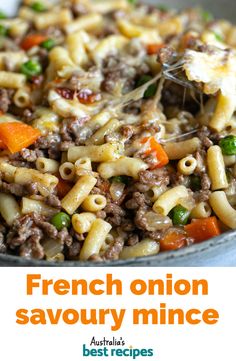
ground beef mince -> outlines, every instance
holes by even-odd
[[[63,229],[62,231],[58,232],[56,228],[52,224],[47,221],[41,216],[35,213],[31,213],[33,214],[26,215],[16,220],[13,224],[12,228],[7,235],[6,242],[7,247],[15,252],[20,255],[29,258],[43,259],[45,255],[44,253],[43,242],[44,240],[53,239],[60,243],[64,246],[64,245],[69,246],[72,244],[72,238],[69,234],[67,229]]]
[[[189,181],[189,177],[179,173],[180,172],[173,172],[173,170],[170,174],[171,183],[176,186],[181,185],[188,185]]]
[[[64,149],[69,150],[66,147],[72,146],[72,144],[81,145],[79,144],[84,144],[87,139],[92,135],[91,129],[90,129],[86,127],[86,122],[90,119],[89,117],[85,117],[81,118],[71,117],[73,118],[68,118],[64,120],[63,120],[62,124],[61,133],[62,140],[61,147],[61,151],[64,151]]]
[[[38,192],[38,184],[34,182],[34,183],[27,184],[25,187],[27,187],[27,191],[29,195],[36,195]]]
[[[206,148],[208,148],[212,146],[213,144],[212,140],[209,139],[210,134],[211,134],[209,129],[205,126],[203,126],[198,132],[197,134],[202,143],[202,145]]]
[[[123,136],[124,136],[126,141],[130,139],[133,136],[134,132],[134,127],[133,127],[130,125],[124,125],[123,127],[122,125],[121,132]]]
[[[22,120],[26,123],[31,123],[34,118],[34,115],[32,110],[27,108],[23,110],[22,116]]]
[[[49,135],[42,137],[39,138],[35,145],[35,150],[44,150],[48,152],[48,156],[52,159],[56,159],[55,160],[59,159],[61,155],[60,150],[60,148],[61,138],[59,134],[49,134]]]
[[[195,199],[199,202],[204,202],[209,201],[209,197],[211,193],[209,190],[200,190],[200,191],[195,193],[194,196]]]
[[[148,233],[148,231],[144,233],[144,236],[155,241],[159,241],[161,240],[163,236],[163,232],[159,231],[149,231]]]
[[[200,175],[206,171],[206,152],[202,150],[198,151],[197,150],[195,157],[197,161],[197,166],[195,170],[195,173],[199,175]]]
[[[150,186],[150,187],[155,186],[168,185],[170,180],[169,179],[169,173],[167,169],[165,168],[159,168],[161,169],[156,169],[152,171],[150,170],[145,171],[141,171],[139,174],[139,179],[140,183]]]
[[[173,48],[169,46],[164,46],[166,47],[161,47],[158,53],[157,59],[160,63],[164,65],[174,63],[176,60],[176,56],[177,56],[176,52]]]
[[[39,228],[35,228],[30,237],[20,246],[19,250],[19,254],[21,257],[30,258],[39,259],[39,260],[44,258],[44,249],[42,245],[40,243],[41,237],[42,239],[42,235]]]
[[[232,100],[224,88],[229,78],[232,84],[236,83],[236,75],[231,70],[236,67],[235,42],[232,35],[236,28],[227,21],[227,35],[211,46],[205,34],[222,27],[222,20],[206,21],[200,9],[173,10],[133,1],[107,2],[108,8],[90,1],[66,1],[44,10],[52,12],[63,11],[63,24],[56,17],[54,23],[38,27],[37,17],[45,15],[35,12],[34,19],[24,19],[25,31],[15,34],[14,25],[20,18],[9,18],[5,21],[0,38],[1,60],[1,69],[5,76],[0,92],[0,247],[1,259],[7,254],[46,261],[72,261],[114,262],[119,259],[128,259],[133,249],[141,256],[187,247],[218,235],[224,230],[236,227],[230,219],[224,219],[211,198],[225,196],[234,213],[236,208],[236,152],[235,115],[229,106],[225,112],[223,106]],[[91,29],[72,32],[83,16],[95,16]],[[210,161],[211,151],[223,174],[220,178],[214,163]],[[210,210],[208,219],[203,218],[201,201]],[[61,170],[67,161],[73,172],[68,175]],[[44,158],[45,169],[39,170],[38,158]],[[12,220],[8,216],[8,205],[13,205]],[[25,1],[23,6],[31,11],[31,1]],[[73,49],[73,36],[81,50]],[[214,76],[223,66],[224,70],[220,77]],[[221,110],[221,93],[226,98]],[[173,202],[168,202],[165,197],[174,197]],[[210,74],[207,83],[204,74]],[[81,218],[85,228],[80,227]],[[214,183],[215,176],[218,188]]]
[[[139,228],[145,230],[147,230],[148,225],[147,220],[145,217],[145,215],[147,211],[147,207],[143,206],[141,207],[140,207],[136,213],[135,220],[135,225]]]
[[[50,223],[46,221],[40,217],[39,217],[34,214],[32,215],[35,225],[39,228],[40,228],[43,233],[48,237],[51,238],[55,238],[58,236],[58,232],[56,228]]]
[[[105,260],[115,260],[119,259],[119,254],[120,254],[122,250],[124,245],[124,241],[121,237],[117,237],[117,238],[110,246],[105,252],[103,256]]]
[[[35,232],[38,236],[40,234],[41,239],[43,235],[43,234],[41,230],[39,229],[35,230],[34,217],[31,215],[26,215],[21,218],[16,220],[13,225],[11,231],[8,233],[7,238],[7,245],[11,248],[9,249],[14,249],[19,246],[25,243],[28,238],[30,238]]]
[[[126,203],[126,208],[129,209],[136,209],[140,207],[144,207],[148,201],[145,197],[145,195],[139,192],[135,192],[132,194],[132,198],[128,201]]]
[[[55,195],[53,194],[51,194],[45,198],[45,203],[52,207],[60,209],[61,207],[61,202],[59,198]]]
[[[97,262],[104,262],[104,257],[97,254],[94,254],[90,256],[88,260],[88,261]]]
[[[59,232],[58,232],[57,236],[57,240],[62,244],[68,246],[68,247],[72,245],[73,241],[72,237],[69,233],[67,228],[65,227]]]
[[[144,63],[137,60],[143,58],[136,58],[136,61],[129,61],[127,57],[123,58],[117,57],[111,54],[104,62],[103,68],[104,80],[102,83],[102,90],[109,93],[113,92],[116,86],[118,81],[122,81],[124,85],[123,86],[123,92],[125,93],[131,89],[135,84],[135,79],[139,76],[148,72],[149,70],[148,66]]]
[[[122,78],[127,80],[134,79],[136,73],[134,68],[129,66],[125,62],[118,58],[114,56],[110,56],[109,58],[105,60],[103,70],[104,76],[104,80],[102,84],[102,90],[103,90],[109,93],[112,93],[118,81],[118,80],[123,79]]]
[[[37,193],[37,191],[35,187],[35,183],[23,185],[18,184],[14,183],[8,183],[1,180],[1,177],[0,179],[0,191],[5,193],[9,193],[18,197],[22,197],[28,195],[32,195]]]
[[[139,241],[139,236],[137,234],[134,234],[130,235],[126,243],[128,247],[129,246],[133,246],[136,245]]]
[[[6,227],[5,227],[2,225],[0,225],[0,253],[6,253],[7,248],[5,243]]]
[[[79,258],[79,254],[82,247],[82,243],[81,242],[77,242],[75,241],[69,246],[68,247],[66,253],[66,255],[67,259],[71,260],[75,260]]]
[[[204,173],[201,178],[201,186],[203,191],[210,190],[211,186],[211,181],[209,177],[206,173]]]
[[[21,152],[20,153],[21,156],[23,160],[27,160],[25,161],[32,163],[36,162],[37,158],[43,155],[43,153],[38,151],[38,152],[34,150],[26,149],[28,148],[23,148]]]
[[[11,103],[11,99],[9,95],[9,93],[6,89],[2,88],[0,88],[0,110],[4,113],[6,113],[8,110],[9,106]]]
[[[116,226],[117,226],[121,225],[122,221],[122,220],[125,216],[126,213],[124,209],[116,204],[114,203],[109,203],[104,209],[108,217],[110,223]]]

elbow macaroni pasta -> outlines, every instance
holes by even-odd
[[[80,260],[88,260],[93,254],[97,254],[105,241],[106,237],[110,231],[112,227],[109,223],[101,219],[96,219],[92,224],[92,225],[86,238],[80,253]]]
[[[0,239],[5,253],[54,262],[71,260],[84,261],[113,261],[145,256],[154,256],[163,251],[176,250],[215,236],[229,228],[236,229],[236,82],[236,27],[228,21],[215,19],[212,23],[203,18],[201,9],[166,10],[126,0],[73,0],[52,2],[47,0],[23,0],[16,18],[8,18],[2,15],[0,20],[1,36],[0,67]]]
[[[124,247],[121,253],[120,258],[123,259],[128,259],[133,258],[146,256],[155,255],[158,253],[160,248],[158,243],[152,240],[142,240],[142,241],[135,245],[130,247]]]
[[[36,161],[36,166],[37,170],[43,173],[50,173],[54,174],[58,172],[59,168],[59,163],[56,161],[55,160],[42,157],[38,157]]]
[[[65,29],[68,34],[70,34],[80,30],[91,31],[96,29],[102,26],[102,16],[99,14],[93,13],[95,14],[84,15],[82,16],[77,20],[71,22],[65,26]]]
[[[236,229],[236,210],[230,205],[224,192],[222,191],[215,191],[217,192],[213,192],[210,196],[210,203],[212,208],[215,213],[224,224],[233,229]]]
[[[189,197],[189,195],[186,187],[184,186],[178,186],[168,190],[162,194],[160,196],[155,202],[153,206],[153,210],[158,213],[162,214],[166,216],[171,210],[173,208],[177,205],[181,203],[181,199],[183,199]]]
[[[62,208],[66,210],[68,214],[72,215],[79,206],[81,205],[95,185],[97,181],[93,176],[85,175],[79,179],[73,187],[66,195],[62,200],[61,205],[62,203]]]
[[[184,175],[189,175],[193,174],[195,169],[196,169],[197,165],[197,163],[196,159],[192,156],[188,156],[182,159],[178,162],[178,168],[179,172],[183,174]]]
[[[62,179],[67,180],[73,181],[75,174],[75,168],[74,164],[73,164],[69,162],[64,162],[59,168],[59,172]]]
[[[206,202],[200,202],[192,209],[191,214],[191,218],[199,218],[199,219],[203,218],[207,218],[211,216],[212,211],[208,203]]]
[[[121,157],[119,159],[102,163],[98,168],[98,171],[101,176],[106,179],[109,178],[116,176],[124,175],[134,177],[132,178],[137,179],[140,171],[147,169],[147,167],[146,163],[141,160],[137,158]]]
[[[72,217],[72,224],[75,231],[80,234],[87,233],[90,231],[92,224],[96,219],[96,215],[93,213],[88,212],[84,212],[79,214],[74,214]]]
[[[194,138],[176,143],[174,142],[169,142],[165,144],[165,150],[170,160],[178,160],[183,158],[190,154],[192,154],[197,151],[200,146],[200,141],[198,138],[194,137]]]
[[[72,19],[72,15],[70,11],[66,9],[61,9],[61,10],[57,12],[52,11],[42,14],[37,15],[39,16],[34,17],[34,23],[37,30],[41,30],[50,27],[48,26],[65,25],[70,23]]]
[[[82,208],[86,211],[91,212],[96,212],[101,210],[104,209],[107,203],[105,196],[99,195],[89,195],[82,204]]]
[[[21,74],[14,73],[12,72],[0,71],[0,87],[7,88],[19,89],[19,88],[23,87],[26,81],[26,79],[25,75]]]
[[[104,145],[96,146],[97,145],[79,146],[71,147],[68,151],[68,160],[72,162],[76,162],[78,159],[87,157],[93,162],[103,162],[110,161],[114,160],[119,157],[119,152],[118,154],[119,146],[120,145],[112,144],[102,144]]]
[[[228,183],[225,171],[225,168],[223,156],[221,150],[219,146],[212,146],[208,149],[207,156],[207,162],[209,171],[209,175],[211,180],[212,185],[211,188],[213,191],[216,190],[223,189],[228,187]]]

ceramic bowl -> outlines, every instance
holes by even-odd
[[[116,261],[98,264],[98,266],[137,266],[141,267],[150,266],[168,266],[173,267],[178,266],[236,266],[236,231],[230,231],[208,241],[172,252],[164,252],[154,256],[132,259],[125,261]],[[200,6],[208,10],[216,16],[234,21],[235,17],[236,5],[234,0],[202,0],[197,2],[194,0],[171,0],[153,1],[147,1],[153,4],[164,3],[169,6],[179,8],[183,7]],[[85,266],[96,266],[91,262],[68,261],[60,263],[44,261],[28,260],[19,257],[4,255],[0,255],[0,266],[74,266],[78,267]],[[0,8],[10,15],[14,15],[20,2],[17,0],[0,1]]]

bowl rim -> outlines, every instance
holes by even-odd
[[[175,267],[174,260],[189,259],[194,254],[203,256],[211,249],[219,249],[219,253],[223,247],[232,244],[236,245],[235,241],[236,235],[236,230],[231,230],[207,241],[182,248],[176,251],[161,252],[157,255],[151,256],[147,256],[125,260],[116,260],[100,262],[84,261],[75,260],[59,262],[53,261],[30,259],[14,255],[0,254],[0,266],[10,266],[14,265],[19,267],[23,266],[30,267],[112,267],[135,266],[159,266],[159,262],[164,267],[166,262],[173,260],[173,264],[171,266]],[[19,0],[15,0],[14,8],[18,6]],[[143,0],[144,2],[148,2],[147,0]]]
[[[0,254],[0,264],[3,263],[3,266],[10,266],[27,267],[104,267],[145,266],[159,266],[159,262],[164,267],[166,262],[173,260],[180,260],[184,258],[185,261],[194,254],[203,256],[211,249],[222,248],[223,244],[225,246],[235,242],[236,230],[231,230],[218,236],[203,242],[191,245],[191,246],[182,248],[176,251],[172,251],[162,252],[157,255],[147,256],[137,258],[133,258],[125,260],[110,260],[101,262],[73,260],[61,261],[54,261],[31,259],[13,255]],[[176,267],[173,263],[172,267]],[[10,265],[7,265],[8,261]]]

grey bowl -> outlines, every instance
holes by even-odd
[[[208,241],[175,251],[161,253],[156,256],[143,257],[134,259],[113,261],[98,263],[90,262],[68,261],[59,263],[46,261],[30,260],[14,256],[10,256],[0,255],[0,266],[10,267],[8,266],[29,267],[50,267],[54,266],[73,267],[86,267],[97,266],[102,267],[106,266],[113,267],[124,267],[122,266],[137,267],[197,267],[201,266],[208,267],[218,266],[225,267],[236,266],[236,231],[231,231]]]
[[[231,231],[208,241],[186,248],[172,252],[165,252],[155,256],[145,257],[123,261],[122,260],[102,263],[68,261],[60,263],[44,261],[30,260],[24,259],[19,257],[0,255],[0,266],[56,266],[74,266],[78,267],[99,266],[134,266],[142,267],[149,266],[167,267],[194,266],[236,266],[236,231]],[[216,17],[225,18],[234,21],[236,6],[234,0],[201,0],[197,2],[194,0],[164,0],[160,1],[150,0],[148,2],[153,4],[164,3],[169,6],[178,8],[196,6],[201,6],[213,13]],[[13,15],[20,0],[9,0],[6,2],[1,2],[0,7],[8,13]]]

